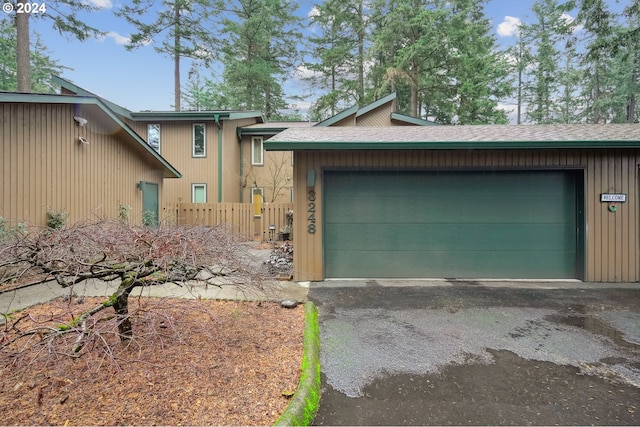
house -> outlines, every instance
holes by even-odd
[[[636,124],[605,125],[465,126],[395,127],[316,127],[288,129],[264,142],[266,151],[293,151],[295,273],[294,280],[303,281],[333,278],[442,278],[571,279],[600,282],[640,281],[638,170],[640,163],[640,126]]]
[[[163,192],[165,205],[174,205],[178,203],[205,203],[238,202],[242,201],[241,190],[242,181],[241,166],[244,162],[238,139],[238,128],[264,122],[262,114],[256,111],[233,111],[227,110],[205,111],[151,111],[133,112],[96,96],[96,95],[62,78],[54,77],[53,81],[61,86],[62,93],[83,95],[97,97],[162,156],[182,172],[182,179],[165,181]]]
[[[264,151],[264,141],[287,129],[302,129],[312,127],[337,127],[348,126],[352,127],[373,126],[385,127],[392,126],[433,126],[435,123],[397,113],[396,93],[392,93],[369,104],[362,107],[354,106],[339,113],[319,123],[301,122],[278,122],[258,123],[238,128],[238,136],[242,145],[241,154],[240,174],[242,178],[241,201],[252,201],[254,196],[258,194],[267,202],[290,202],[294,201],[293,178],[293,153],[282,151]]]
[[[163,188],[165,183],[181,177],[180,172],[145,141],[106,104],[95,96],[0,93],[0,107],[3,119],[0,135],[0,216],[14,224],[19,222],[41,226],[46,225],[49,211],[67,212],[67,223],[98,217],[128,217],[130,221],[153,223],[157,222],[163,201]]]

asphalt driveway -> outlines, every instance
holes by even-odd
[[[323,387],[321,405],[315,421],[317,425],[640,425],[640,288],[637,284],[619,285],[600,285],[577,283],[512,283],[377,281],[360,282],[347,281],[312,284],[308,296],[318,307],[320,316],[321,358]]]

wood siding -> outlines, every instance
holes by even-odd
[[[79,105],[74,112],[74,106],[67,104],[46,104],[6,103],[0,105],[3,120],[0,134],[0,216],[13,221],[19,221],[41,226],[47,223],[47,209],[69,212],[68,224],[95,216],[108,217],[118,217],[118,205],[131,206],[130,219],[135,222],[141,222],[142,206],[142,192],[135,187],[138,182],[145,181],[158,184],[162,193],[163,173],[158,165],[150,163],[137,149],[137,143],[95,105]],[[88,124],[81,128],[73,119],[74,114],[88,119]],[[79,137],[85,138],[90,144],[80,143]]]
[[[288,151],[284,152],[264,151],[264,165],[251,165],[251,141],[252,137],[244,137],[241,144],[242,154],[242,175],[239,181],[241,185],[235,190],[241,193],[241,202],[251,202],[251,188],[256,186],[264,189],[264,195],[266,203],[289,203],[292,199],[293,178],[292,153]],[[264,136],[263,142],[269,138]],[[277,184],[274,192],[274,182]]]
[[[301,151],[295,153],[294,170],[294,190],[297,196],[294,203],[295,273],[294,279],[300,281],[324,279],[322,232],[323,171],[328,168],[349,169],[422,169],[427,170],[467,168],[476,169],[584,169],[584,198],[586,227],[585,250],[585,280],[599,282],[634,282],[640,280],[640,271],[638,235],[639,208],[638,201],[638,165],[640,161],[640,152],[636,150],[555,150],[521,151],[517,150],[491,151],[444,151],[409,150],[405,151]],[[315,191],[316,229],[314,234],[308,233],[307,211],[309,207],[307,180],[307,172],[310,168],[316,170]],[[609,212],[607,203],[600,203],[600,193],[627,193],[627,203],[618,204],[616,213]]]
[[[214,120],[200,121],[153,121],[137,122],[127,121],[137,133],[146,140],[148,124],[159,123],[161,130],[161,155],[173,166],[183,174],[182,179],[165,182],[164,197],[168,204],[185,203],[191,203],[191,184],[207,184],[207,203],[230,202],[240,202],[240,144],[237,137],[237,128],[255,123],[255,119],[244,119],[242,120],[224,120],[220,129]],[[206,123],[206,157],[192,157],[192,128],[194,123]],[[222,173],[219,173],[219,164],[222,164]],[[222,154],[222,162],[218,161]]]

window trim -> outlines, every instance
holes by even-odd
[[[263,166],[264,164],[264,147],[263,145],[264,141],[262,137],[252,137],[251,140],[251,165],[259,166]],[[254,146],[258,141],[260,145],[260,153],[261,153],[259,163],[255,158],[255,150]]]
[[[207,157],[206,124],[204,123],[192,123],[192,157],[196,158],[200,158]],[[196,154],[196,139],[195,141],[196,134],[195,130],[197,126],[202,126],[203,130],[203,154]]]
[[[156,152],[161,153],[161,138],[162,140],[161,133],[161,124],[159,123],[147,123],[147,142]],[[151,126],[157,126],[158,132],[158,144],[157,149],[151,144],[149,131]]]
[[[205,183],[192,183],[191,186],[191,203],[207,203],[207,184]],[[197,187],[202,187],[204,190],[204,201],[202,202],[196,202],[195,199],[195,192]]]

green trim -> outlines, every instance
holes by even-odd
[[[441,126],[441,124],[414,117],[395,112],[391,112],[391,120],[393,120],[411,124],[421,126]]]
[[[118,105],[99,96],[69,81],[58,76],[52,75],[52,82],[59,85],[64,88],[79,95],[92,97],[96,98],[100,100],[118,115],[129,118],[131,112],[127,109]]]
[[[401,142],[382,142],[368,141],[364,142],[314,141],[274,141],[266,140],[265,145],[265,151],[319,150],[493,150],[551,149],[595,149],[599,148],[614,149],[625,149],[640,148],[640,140],[611,140],[603,141],[597,140],[553,141],[439,141],[419,142],[413,141]]]
[[[273,136],[285,130],[290,129],[287,127],[267,127],[251,128],[247,128],[239,127],[237,130],[239,140],[246,136]]]
[[[239,173],[240,183],[239,190],[240,194],[239,195],[239,199],[240,203],[244,203],[244,190],[243,186],[244,170],[244,158],[243,147],[241,143],[240,145],[240,152],[239,159],[240,157]]]
[[[358,110],[358,106],[354,106],[337,114],[323,121],[316,124],[315,127],[326,127],[331,126],[336,123],[352,115],[356,114]]]
[[[180,121],[199,120],[211,120],[211,115],[217,115],[222,119],[234,120],[238,119],[255,118],[259,118],[261,122],[265,123],[265,118],[260,111],[233,111],[223,110],[201,111],[147,111],[133,112],[101,97],[69,81],[58,76],[52,76],[52,82],[59,85],[64,88],[79,95],[98,98],[116,113],[122,116],[135,121],[160,120]]]
[[[356,117],[358,117],[376,109],[387,103],[388,103],[396,99],[396,93],[394,92],[390,94],[371,103],[359,109],[356,114]]]
[[[170,164],[143,139],[120,118],[101,98],[88,96],[72,95],[36,94],[0,93],[0,102],[11,103],[26,103],[49,104],[71,104],[94,105],[100,109],[142,147],[144,151],[152,155],[157,161],[161,163],[165,170],[165,178],[181,178],[182,174]]]
[[[223,120],[233,120],[251,118],[259,118],[263,120],[261,113],[257,112],[246,112],[246,113],[227,111],[144,111],[139,112],[129,112],[129,118],[135,121],[148,121],[152,120],[167,121],[192,121],[213,120],[217,122]]]
[[[280,417],[275,421],[275,426],[307,426],[312,424],[319,407],[321,390],[320,361],[319,355],[320,351],[320,339],[317,307],[311,302],[305,302],[305,326],[303,348],[303,358],[301,366],[301,374],[297,390],[288,406]]]
[[[220,122],[220,117],[216,115],[215,120],[218,130],[218,195],[217,200],[218,198],[218,203],[222,203],[223,179],[223,163],[222,159],[223,153],[223,149],[222,138],[223,140],[222,126]]]

